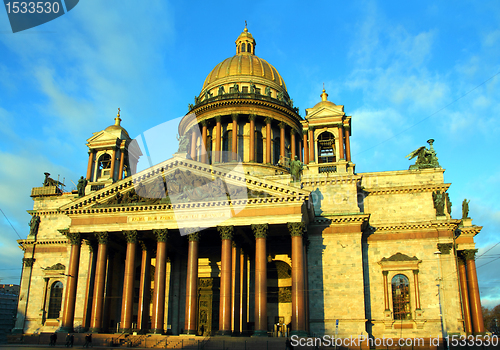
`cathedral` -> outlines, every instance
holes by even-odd
[[[425,338],[447,335],[484,334],[484,330],[475,263],[475,236],[482,230],[468,216],[468,203],[464,200],[461,219],[452,218],[447,184],[432,141],[408,155],[414,164],[407,170],[357,173],[351,154],[351,124],[357,120],[344,112],[344,107],[329,100],[325,89],[318,93],[318,102],[301,116],[287,90],[284,79],[275,67],[256,55],[256,41],[246,27],[236,40],[235,55],[220,62],[209,72],[196,99],[178,125],[179,147],[173,157],[138,172],[139,158],[147,156],[147,142],[143,139],[132,139],[122,125],[119,112],[114,124],[88,138],[88,166],[75,191],[67,192],[47,173],[42,187],[32,188],[33,210],[29,237],[18,242],[24,253],[20,295],[14,333],[69,332],[173,334],[240,336],[319,336],[389,338]]]

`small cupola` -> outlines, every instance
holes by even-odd
[[[246,21],[245,22],[245,26],[244,31],[240,34],[235,43],[236,43],[236,53],[237,55],[244,54],[250,54],[255,55],[255,50],[256,42],[253,37],[251,33],[248,32]]]

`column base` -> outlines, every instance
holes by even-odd
[[[132,333],[132,329],[130,328],[120,328],[119,331],[121,333]]]
[[[220,336],[230,336],[232,335],[232,331],[230,330],[221,330],[217,332],[217,335]]]
[[[96,328],[90,327],[88,330],[88,332],[93,333],[97,333],[101,332],[101,328]]]
[[[263,330],[257,330],[253,333],[252,337],[268,337],[268,332]]]
[[[185,330],[183,334],[188,335],[197,335],[197,330]]]
[[[307,331],[303,330],[295,330],[290,332],[290,336],[295,336],[293,335],[300,337],[308,337],[308,335]]]
[[[74,331],[73,327],[59,327],[61,328],[57,329],[56,333],[73,333]]]
[[[155,334],[163,334],[163,329],[152,329],[151,328],[150,333]]]

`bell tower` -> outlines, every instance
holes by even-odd
[[[344,106],[335,104],[328,100],[328,95],[323,88],[321,96],[321,101],[312,108],[306,109],[306,115],[305,120],[301,122],[303,129],[304,163],[315,173],[354,173],[354,165],[351,160],[350,140],[351,132],[351,116],[347,116],[344,112]]]
[[[121,126],[120,109],[118,109],[118,113],[114,124],[99,132],[94,133],[92,137],[87,140],[87,145],[89,149],[89,157],[86,178],[91,191],[98,190],[106,186],[129,176],[135,172],[139,158],[142,154],[138,146],[130,137],[127,131]]]

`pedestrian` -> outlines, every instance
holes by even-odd
[[[75,335],[71,334],[70,341],[70,347],[73,347],[74,341],[74,336]]]
[[[71,337],[70,333],[68,333],[65,340],[65,345],[66,347],[70,347]]]

